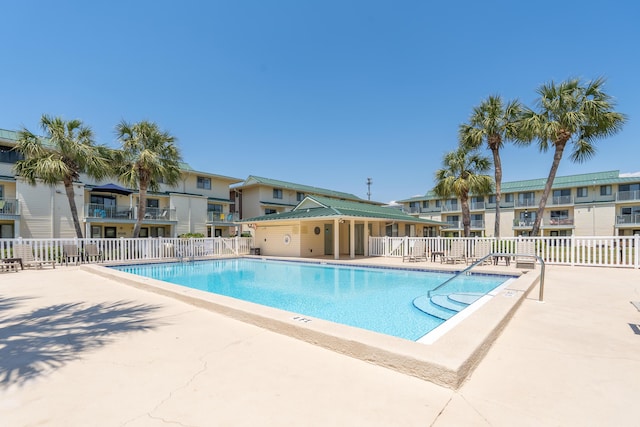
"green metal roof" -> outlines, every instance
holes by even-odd
[[[618,170],[600,172],[562,176],[556,176],[552,188],[555,189],[570,188],[586,186],[615,184],[633,182],[640,182],[640,177],[621,177]],[[539,178],[537,179],[515,181],[507,181],[502,183],[502,194],[532,191],[539,191],[543,190],[548,178]],[[404,203],[427,200],[441,200],[433,191],[429,191],[423,196],[418,196],[398,201],[398,203]]]
[[[293,190],[305,193],[307,195],[320,195],[332,197],[340,199],[346,199],[381,205],[383,203],[368,201],[363,199],[353,194],[342,192],[316,187],[284,181],[250,175],[245,181],[244,184],[240,186],[240,188],[256,184],[260,184],[273,187]]]
[[[2,129],[0,129],[0,139],[3,139],[13,141],[17,141],[18,137],[18,132]]]
[[[266,215],[242,220],[241,222],[258,222],[267,221],[298,220],[325,217],[352,217],[369,218],[435,225],[445,225],[448,223],[418,218],[404,213],[398,209],[365,203],[336,199],[313,195],[315,196],[308,196],[290,212]]]
[[[229,199],[219,198],[212,197],[208,197],[208,200],[211,201],[217,201],[222,202],[229,203],[233,202]]]

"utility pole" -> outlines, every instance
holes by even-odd
[[[372,178],[367,178],[367,183],[366,183],[368,187],[368,193],[367,191],[368,200],[371,200],[371,190]]]

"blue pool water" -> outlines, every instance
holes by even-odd
[[[415,308],[412,303],[415,298],[421,296],[451,277],[452,273],[357,267],[240,258],[234,259],[112,267],[118,270],[285,310],[415,341],[444,322]],[[462,275],[446,286],[449,292],[489,292],[508,279],[504,276]]]

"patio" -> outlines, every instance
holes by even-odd
[[[640,300],[640,272],[632,269],[547,266],[545,303],[538,303],[536,288],[524,302],[469,379],[457,391],[349,357],[169,298],[104,279],[72,265],[51,270],[27,270],[0,276],[1,343],[0,350],[0,412],[6,425],[92,426],[145,426],[172,423],[194,426],[229,425],[365,425],[369,426],[536,425],[637,425],[637,398],[640,394],[640,337],[637,333],[640,313],[630,302]],[[376,257],[369,262],[383,264],[398,261]]]

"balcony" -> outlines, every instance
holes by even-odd
[[[535,198],[531,199],[528,199],[516,200],[515,205],[517,207],[534,207],[538,205]]]
[[[228,223],[232,224],[234,219],[232,213],[226,213],[210,211],[211,212],[207,212],[208,216],[207,222],[211,223],[215,222],[216,223]]]
[[[500,205],[501,208],[513,208],[515,205],[514,200],[506,202],[508,201],[501,200]],[[485,205],[486,209],[495,209],[497,204],[494,202],[487,202]]]
[[[573,198],[573,196],[568,195],[570,196],[557,196],[551,197],[549,201],[549,205],[571,205],[574,203]]]
[[[450,230],[453,229],[463,229],[464,226],[462,221],[447,221],[447,225],[446,228]],[[471,220],[470,224],[470,228],[473,229],[484,229],[485,225],[485,221],[483,220]]]
[[[485,208],[485,202],[483,201],[479,202],[470,202],[470,210],[484,210]],[[494,206],[495,208],[495,203]]]
[[[621,191],[616,193],[616,201],[620,202],[627,201],[635,201],[640,200],[640,190],[636,190],[634,191]]]
[[[461,209],[459,204],[455,203],[445,203],[441,205],[441,211],[444,212],[449,212],[460,211]]]
[[[405,207],[403,209],[405,213],[411,214],[432,213],[440,212],[442,210],[438,207]]]
[[[636,213],[637,214],[619,215],[616,218],[616,225],[636,225],[640,224],[640,214]]]
[[[0,217],[15,216],[20,215],[20,205],[17,199],[0,199]]]
[[[118,220],[137,220],[137,207],[134,208],[121,206],[109,206],[102,204],[85,204],[85,217],[88,218],[109,219]],[[176,209],[164,208],[147,207],[145,210],[145,215],[143,221],[151,220],[168,221],[177,221]]]
[[[514,219],[513,223],[513,227],[517,227],[528,228],[532,227],[535,221],[535,219],[528,218],[526,219]]]
[[[548,218],[547,221],[547,225],[550,226],[573,226],[574,224],[574,219],[572,218]]]

